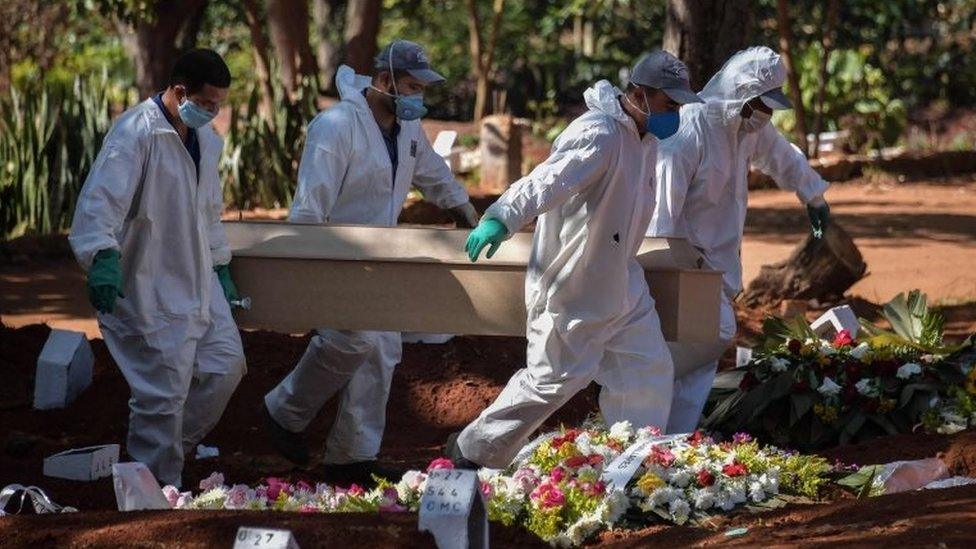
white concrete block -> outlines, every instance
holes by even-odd
[[[120,446],[116,444],[109,444],[68,450],[45,458],[43,465],[43,472],[45,476],[72,480],[89,481],[112,475],[112,466],[119,461]]]
[[[811,329],[819,336],[823,337],[830,334],[831,330],[836,334],[843,330],[848,330],[852,338],[856,338],[859,330],[859,322],[856,315],[848,305],[843,305],[832,308],[826,312],[811,324]]]
[[[94,358],[88,341],[84,333],[57,329],[53,329],[50,334],[37,360],[35,380],[34,409],[46,409],[63,408],[69,404],[85,389],[91,384]]]

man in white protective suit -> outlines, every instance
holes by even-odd
[[[291,222],[353,224],[394,227],[411,186],[417,187],[428,201],[451,211],[459,226],[473,227],[479,218],[466,193],[441,156],[434,152],[418,120],[426,113],[422,93],[427,86],[445,80],[431,68],[423,49],[415,43],[399,39],[385,48],[378,57],[373,78],[357,75],[349,66],[340,67],[335,78],[342,101],[317,115],[309,124],[307,141],[300,164],[298,186],[289,217]],[[276,449],[294,463],[305,466],[311,458],[303,433],[323,405],[336,394],[341,394],[337,416],[326,444],[324,460],[328,476],[342,480],[369,483],[373,474],[386,478],[396,474],[377,465],[376,461],[385,425],[386,406],[394,368],[401,360],[401,336],[399,332],[347,331],[320,328],[292,372],[265,397],[266,426]]]
[[[594,380],[601,385],[599,408],[608,425],[625,419],[637,426],[665,426],[670,406],[673,376],[671,357],[662,334],[659,319],[636,255],[653,211],[655,162],[658,142],[678,130],[678,105],[701,100],[690,91],[686,66],[669,54],[659,50],[642,57],[633,68],[626,93],[601,80],[583,94],[589,110],[570,124],[555,141],[550,156],[528,175],[512,185],[488,210],[467,241],[467,250],[473,262],[487,245],[489,258],[504,240],[538,216],[526,277],[527,335],[527,367],[516,372],[497,399],[460,433],[449,437],[445,451],[458,467],[506,467],[534,431],[571,397]]]
[[[681,110],[681,126],[675,136],[661,144],[658,155],[656,208],[648,231],[648,236],[672,236],[686,238],[701,251],[710,267],[724,271],[720,327],[721,344],[688,371],[677,371],[668,429],[669,434],[692,431],[697,425],[716,372],[717,360],[735,338],[736,322],[732,301],[742,289],[740,252],[748,200],[748,173],[751,166],[772,177],[780,188],[792,190],[807,208],[814,236],[821,238],[829,219],[829,208],[823,197],[828,185],[810,166],[800,150],[788,142],[770,122],[773,109],[790,109],[792,105],[781,89],[787,73],[779,55],[767,47],[753,47],[733,55],[700,93],[706,103],[687,106]]]
[[[224,61],[212,50],[192,50],[176,61],[167,89],[121,114],[107,134],[78,199],[68,240],[81,266],[88,272],[88,291],[105,343],[130,387],[130,412],[126,450],[133,459],[145,463],[161,482],[180,486],[185,457],[216,424],[246,369],[239,333],[228,304],[238,298],[228,266],[232,256],[220,220],[222,193],[218,169],[223,142],[209,124],[226,98],[232,77]]]

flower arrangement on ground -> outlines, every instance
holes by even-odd
[[[924,294],[914,290],[907,297],[901,294],[884,306],[882,314],[891,325],[891,330],[880,328],[862,319],[857,339],[844,329],[828,340],[819,338],[801,318],[791,321],[768,318],[764,325],[762,344],[745,367],[721,374],[711,395],[705,427],[723,432],[748,431],[771,443],[809,450],[866,439],[874,436],[911,431],[922,423],[924,417],[963,384],[972,369],[972,340],[954,346],[943,343],[943,317],[929,311]]]

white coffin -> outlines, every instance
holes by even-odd
[[[120,447],[118,443],[67,450],[45,458],[43,465],[43,472],[45,476],[72,480],[89,481],[112,475],[112,466],[119,461]]]
[[[289,224],[284,222],[225,222],[225,227],[233,252],[232,273],[241,295],[252,297],[251,309],[234,313],[241,327],[301,334],[317,327],[357,330],[373,330],[516,336],[525,335],[524,277],[532,242],[531,233],[519,233],[503,244],[493,258],[471,263],[463,250],[468,230],[408,227],[391,228]],[[718,339],[721,273],[701,267],[697,252],[681,239],[646,238],[638,256],[657,306],[665,338],[671,342],[712,343]]]

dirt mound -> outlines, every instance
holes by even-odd
[[[44,326],[31,326],[19,329],[0,328],[0,372],[9,382],[0,385],[0,479],[0,486],[10,483],[36,484],[45,488],[58,503],[89,509],[115,509],[111,483],[105,479],[90,484],[46,478],[41,473],[43,457],[68,448],[115,442],[125,445],[128,388],[101,340],[91,341],[96,360],[92,385],[67,409],[40,411],[31,409],[35,360],[50,330]],[[496,397],[513,372],[525,364],[525,342],[523,338],[459,337],[444,345],[405,344],[402,364],[397,368],[388,405],[388,423],[380,459],[403,468],[421,468],[438,455],[447,435],[463,427]],[[321,466],[302,471],[276,455],[260,430],[262,397],[289,372],[303,352],[309,339],[261,331],[241,333],[249,369],[217,427],[203,443],[220,448],[220,458],[188,463],[183,483],[191,488],[213,471],[222,471],[230,482],[255,484],[266,476],[286,476],[313,481],[335,481]],[[545,425],[577,424],[596,409],[597,391],[595,384],[572,399]],[[323,451],[326,434],[334,418],[334,401],[324,408],[307,431],[312,450]]]

